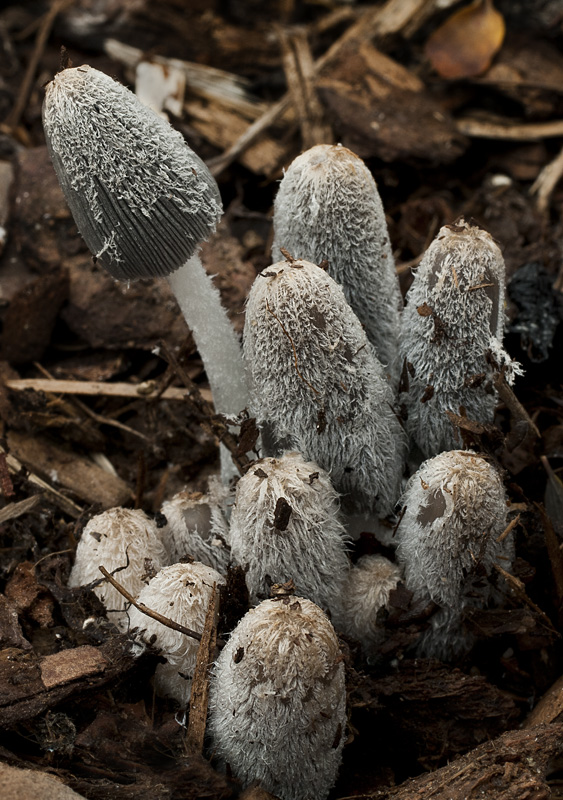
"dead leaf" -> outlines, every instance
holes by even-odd
[[[426,43],[425,52],[433,67],[441,77],[450,79],[474,77],[486,71],[495,55],[501,47],[505,33],[505,24],[503,16],[493,7],[492,0],[477,0],[473,4],[460,10],[447,19],[445,23],[435,30]]]

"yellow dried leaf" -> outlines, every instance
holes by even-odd
[[[491,61],[502,45],[505,33],[504,17],[493,7],[492,0],[477,0],[473,4],[456,12],[430,36],[425,47],[425,53],[434,68],[442,77],[451,79],[473,77],[483,73],[490,65]]]

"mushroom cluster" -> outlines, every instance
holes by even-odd
[[[416,603],[436,606],[415,646],[418,654],[453,660],[471,645],[462,623],[465,609],[502,601],[502,588],[494,580],[496,566],[510,570],[515,546],[506,530],[508,507],[501,474],[490,457],[465,450],[452,416],[491,424],[496,406],[495,375],[511,382],[520,369],[503,350],[504,266],[499,248],[487,233],[462,221],[443,228],[428,249],[415,276],[403,311],[381,199],[371,174],[360,158],[341,146],[317,146],[293,161],[280,185],[274,212],[274,263],[257,276],[248,299],[242,349],[197,255],[198,244],[214,230],[221,213],[219,190],[204,164],[168,124],[142,106],[133,94],[103,74],[87,66],[61,71],[46,89],[44,128],[57,175],[82,235],[97,260],[118,280],[167,275],[203,358],[217,410],[236,417],[245,407],[255,416],[260,432],[259,457],[233,487],[212,483],[206,496],[186,490],[164,503],[160,528],[142,512],[116,508],[91,520],[81,534],[70,585],[92,585],[114,622],[165,657],[155,676],[155,689],[187,707],[197,647],[213,587],[222,586],[231,564],[244,569],[252,609],[239,621],[217,659],[212,676],[209,728],[213,752],[245,786],[255,781],[284,800],[324,799],[335,781],[346,736],[344,669],[336,631],[360,643],[368,662],[377,662],[386,632],[385,619],[399,585]],[[391,549],[355,559],[350,533],[358,524],[387,527]],[[114,585],[100,580],[99,565],[115,573],[134,601],[132,609]],[[167,626],[167,620],[192,630],[192,638]],[[279,596],[267,599],[273,584]]]

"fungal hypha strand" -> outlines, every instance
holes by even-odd
[[[167,561],[167,552],[161,540],[156,524],[141,510],[132,510],[121,508],[113,508],[92,518],[85,527],[78,544],[69,582],[70,587],[84,586],[104,579],[98,567],[103,566],[111,573],[117,570],[116,580],[135,597],[149,580],[150,574],[159,570]],[[108,618],[124,630],[128,627],[128,602],[122,594],[108,582],[103,580],[93,590],[107,609]]]
[[[271,583],[282,584],[293,578],[297,594],[312,600],[336,619],[339,612],[343,582],[349,570],[349,561],[346,551],[346,533],[338,516],[339,508],[338,495],[332,486],[328,474],[314,463],[305,461],[299,453],[287,453],[279,458],[265,458],[255,463],[238,482],[235,503],[231,517],[231,543],[233,559],[246,569],[246,582],[253,603],[269,597]]]
[[[440,607],[421,643],[420,653],[431,656],[449,657],[464,649],[468,641],[462,629],[461,614],[466,606],[483,606],[494,597],[493,587],[487,577],[493,573],[495,563],[509,572],[514,554],[512,534],[503,538],[507,520],[507,500],[503,484],[497,469],[483,458],[468,451],[448,451],[426,461],[409,481],[401,501],[404,511],[398,530],[399,543],[397,553],[398,562],[403,568],[406,587],[413,592],[416,600],[431,600]]]
[[[47,86],[43,112],[43,121],[46,139],[56,173],[78,228],[97,261],[119,280],[167,276],[202,356],[217,410],[224,413],[237,414],[245,407],[247,397],[239,345],[219,298],[197,255],[199,244],[215,230],[222,208],[218,187],[206,166],[169,124],[142,104],[133,93],[106,75],[86,65],[61,71]]]
[[[335,781],[341,758],[346,726],[344,667],[334,629],[323,612],[313,603],[306,599],[290,596],[277,600],[266,600],[246,614],[233,632],[215,665],[210,694],[210,731],[214,751],[244,786],[258,780],[263,788],[284,800],[324,800]]]
[[[496,397],[492,382],[495,370],[504,369],[509,383],[520,368],[512,363],[502,346],[504,322],[505,270],[501,252],[489,234],[461,220],[454,225],[443,227],[425,255],[415,275],[401,323],[401,359],[405,365],[406,392],[401,398],[408,413],[407,430],[425,455],[429,456],[460,445],[461,441],[448,416],[448,411],[487,423],[493,422]]]
[[[225,579],[213,569],[203,564],[195,562],[190,564],[174,564],[161,569],[141,591],[137,599],[138,603],[200,634],[203,630],[206,616],[214,585],[218,588]],[[159,651],[166,659],[166,663],[157,665],[154,681],[156,692],[160,695],[175,698],[184,708],[188,704],[199,644],[198,640],[175,630],[134,608],[130,611],[130,629],[136,629],[137,637]]]
[[[327,260],[329,274],[341,285],[348,302],[362,323],[379,359],[387,369],[396,370],[400,313],[403,305],[383,208],[376,183],[363,161],[351,151],[340,145],[317,145],[296,158],[288,168],[280,184],[274,205],[274,242],[272,250],[273,260],[278,260],[282,247],[296,257],[318,264]]]
[[[280,447],[297,450],[327,471],[334,486],[341,493],[344,507],[361,511],[376,511],[383,515],[391,511],[397,497],[403,464],[404,434],[393,410],[394,398],[382,367],[367,339],[361,324],[346,301],[341,288],[320,268],[306,261],[295,260],[275,264],[262,272],[253,284],[248,300],[244,337],[244,354],[251,375],[253,412],[269,437]]]

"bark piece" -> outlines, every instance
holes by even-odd
[[[37,437],[11,431],[7,437],[11,453],[28,467],[73,492],[88,503],[101,505],[104,509],[124,505],[131,497],[131,490],[123,480],[104,471],[93,462],[54,444],[44,437]]]
[[[489,800],[548,800],[552,795],[545,778],[550,759],[559,754],[563,745],[563,725],[541,725],[530,730],[508,732],[493,741],[487,742],[439,770],[410,780],[391,790],[377,792],[369,796],[371,800],[420,800],[424,797],[436,800],[479,800],[485,797]]]
[[[104,671],[109,664],[97,647],[85,645],[80,647],[62,651],[45,657],[40,663],[41,679],[44,685],[48,689],[68,683],[72,681],[98,674]]]
[[[36,800],[40,798],[44,800],[80,800],[83,796],[76,793],[56,777],[37,770],[20,769],[4,764],[0,764],[0,795],[3,800]]]
[[[359,47],[351,45],[343,50],[334,66],[320,78],[317,85],[321,98],[332,114],[331,119],[339,140],[362,158],[379,157],[386,161],[409,159],[425,160],[433,164],[449,163],[457,158],[466,147],[466,141],[457,131],[447,111],[427,92],[418,77],[367,43]]]
[[[132,667],[136,660],[131,641],[125,637],[115,637],[98,648],[86,646],[42,658],[11,648],[0,651],[0,727],[10,728],[24,720],[33,718],[56,705],[69,696],[83,697],[85,691],[99,687],[122,675]],[[81,660],[85,655],[84,664],[81,669]],[[42,680],[43,673],[49,686]]]

